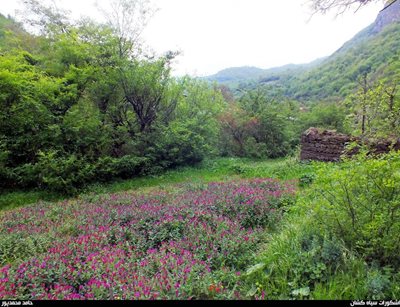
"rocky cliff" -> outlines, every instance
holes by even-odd
[[[400,22],[400,0],[396,0],[392,1],[388,1],[385,6],[383,10],[379,13],[373,27],[372,31],[373,33],[377,33],[381,31],[386,26],[395,22]]]

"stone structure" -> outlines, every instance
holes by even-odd
[[[310,128],[302,135],[301,140],[301,154],[300,156],[301,160],[333,161],[339,161],[341,156],[344,152],[346,145],[354,139],[348,136],[343,134],[339,134],[334,131],[324,130],[326,131],[321,131],[315,128]]]
[[[341,157],[345,152],[346,145],[352,142],[362,143],[362,141],[358,138],[353,137],[343,134],[337,133],[336,131],[322,130],[314,128],[310,128],[301,136],[301,151],[300,160],[310,160],[335,162],[340,161]],[[391,149],[400,150],[400,138],[395,142],[388,140],[382,140],[377,142],[363,141],[370,149],[370,154],[379,154],[388,153]],[[356,149],[346,153],[349,156],[358,152],[357,147]]]

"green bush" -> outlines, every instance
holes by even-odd
[[[52,151],[45,153],[41,152],[39,156],[39,162],[33,167],[38,174],[38,179],[40,183],[40,186],[52,191],[68,194],[75,194],[76,192],[94,179],[95,171],[94,166],[83,158],[80,158],[74,155],[62,156],[57,155],[57,152]]]
[[[113,161],[111,173],[115,173],[116,176],[125,179],[131,178],[136,176],[142,173],[148,166],[148,159],[131,155],[129,155],[116,159]]]
[[[323,164],[317,172],[315,183],[309,191],[305,202],[312,203],[306,205],[320,227],[334,234],[346,243],[347,247],[357,252],[367,261],[371,263],[375,262],[382,266],[387,265],[400,266],[400,243],[398,239],[400,235],[400,153],[393,153],[377,158],[367,156],[362,153],[353,159],[337,165]]]
[[[0,140],[0,188],[6,188],[12,186],[15,181],[15,175],[13,171],[13,170],[8,167],[7,168],[7,163],[9,156],[10,152],[5,149],[5,144]]]
[[[13,187],[15,184],[15,175],[13,170],[7,167],[1,166],[0,164],[0,189],[3,188]]]
[[[378,300],[389,299],[391,298],[387,296],[387,293],[391,286],[390,277],[391,274],[388,274],[379,270],[372,270],[372,271],[368,273],[365,283],[365,289],[367,293],[369,293],[370,298],[374,300]]]
[[[181,165],[192,165],[202,161],[205,156],[210,150],[205,137],[198,133],[186,123],[182,124],[177,122],[172,124],[166,129],[162,131],[157,143],[155,146],[156,150],[153,156],[156,162],[164,168],[175,167]]]
[[[313,174],[304,174],[306,175],[302,175],[299,180],[299,184],[301,187],[305,187],[308,186],[313,183],[315,179],[315,175]]]

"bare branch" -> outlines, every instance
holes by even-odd
[[[152,5],[151,0],[109,0],[108,5],[102,6],[97,0],[96,5],[99,11],[102,13],[106,20],[109,27],[113,30],[119,41],[119,50],[121,58],[134,52],[133,46],[140,47],[140,39],[143,31],[151,18],[157,10]]]
[[[50,34],[55,32],[62,33],[68,33],[71,24],[68,18],[70,12],[66,10],[59,8],[57,4],[56,0],[47,1],[31,0],[25,0],[21,1],[24,5],[24,10],[20,11],[17,11],[17,17],[21,19],[24,24],[29,26],[28,30],[35,33],[39,33],[43,35]]]
[[[370,3],[375,2],[385,2],[388,6],[397,0],[383,1],[385,0],[310,0],[308,1],[313,14],[318,13],[325,14],[331,11],[336,11],[336,15],[340,15],[350,9],[355,9],[355,13],[361,8]]]

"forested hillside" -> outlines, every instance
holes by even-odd
[[[400,52],[400,21],[397,17],[400,11],[399,5],[395,2],[389,9],[394,11],[391,21],[385,22],[378,16],[377,21],[359,33],[329,57],[318,60],[306,65],[291,65],[263,70],[255,68],[250,71],[243,69],[227,69],[207,78],[212,81],[214,80],[230,87],[237,95],[244,90],[253,89],[259,86],[270,86],[274,88],[279,87],[281,92],[285,97],[306,103],[324,100],[337,101],[341,100],[356,90],[358,77],[368,70],[370,80],[393,79],[399,78],[400,72],[399,60]],[[240,71],[240,74],[234,73]]]
[[[301,65],[289,64],[279,67],[272,68],[268,69],[262,69],[255,67],[242,67],[228,68],[221,71],[216,74],[211,76],[205,77],[205,79],[211,81],[215,81],[221,84],[227,85],[233,88],[238,87],[252,81],[257,80],[261,80],[264,82],[271,81],[275,81],[279,79],[278,75],[293,74],[297,74],[317,65],[325,59],[321,58],[316,60],[311,63]]]
[[[314,101],[326,99],[337,100],[343,99],[357,88],[357,78],[365,72],[369,73],[372,80],[400,78],[400,65],[398,60],[400,55],[400,24],[396,23],[387,26],[379,34],[374,34],[370,32],[373,28],[373,25],[361,32],[352,40],[348,42],[340,49],[318,66],[302,74],[296,76],[291,80],[283,78],[281,84],[286,95],[302,101]]]

